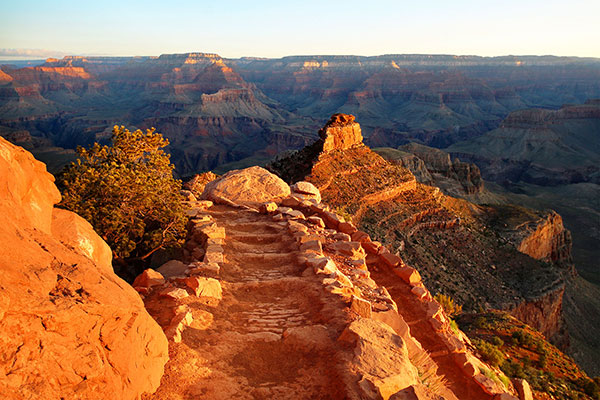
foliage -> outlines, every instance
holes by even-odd
[[[491,365],[497,367],[499,367],[505,360],[504,354],[495,346],[492,344],[483,340],[477,340],[473,342],[476,346],[483,359]]]
[[[185,212],[180,194],[181,182],[173,178],[173,168],[168,155],[162,150],[169,142],[153,129],[131,132],[123,127],[115,126],[112,133],[112,145],[105,146],[95,143],[88,149],[78,148],[79,159],[66,168],[61,179],[63,200],[60,205],[79,214],[90,222],[94,228],[109,244],[116,259],[145,259],[158,249],[171,247],[181,243],[185,235]]]
[[[435,300],[441,305],[444,310],[450,317],[454,317],[462,313],[462,306],[455,303],[454,299],[450,296],[439,293],[435,295]]]

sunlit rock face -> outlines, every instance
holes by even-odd
[[[60,195],[44,165],[34,159],[32,155],[0,138],[0,213],[2,220],[0,227],[0,344],[0,397],[10,399],[108,398],[135,399],[144,392],[154,391],[158,385],[168,358],[166,337],[145,310],[138,294],[125,282],[116,276],[112,270],[110,249],[85,220],[73,213],[52,207],[60,200]]]

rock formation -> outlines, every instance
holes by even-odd
[[[0,269],[2,276],[0,287],[0,397],[8,399],[108,398],[135,399],[145,392],[152,392],[157,388],[168,356],[165,337],[156,323],[148,314],[135,291],[112,272],[110,249],[85,220],[71,212],[53,208],[60,199],[60,195],[44,165],[33,158],[30,154],[0,138],[0,214],[4,217],[0,226]]]
[[[526,322],[532,324],[558,343],[566,344],[562,312],[562,295],[565,283],[558,268],[551,268],[519,251],[517,243],[506,247],[509,236],[500,226],[510,222],[512,216],[503,214],[493,207],[478,205],[443,195],[439,189],[417,183],[414,176],[405,168],[388,162],[364,145],[319,152],[319,141],[287,158],[276,161],[269,167],[287,181],[292,182],[302,179],[313,183],[321,192],[323,202],[343,214],[372,237],[389,246],[393,253],[399,253],[407,264],[416,266],[430,290],[451,295],[468,310],[483,306],[513,311]],[[446,154],[444,157],[434,157],[428,162],[440,161],[436,171],[451,171],[453,165]]]
[[[357,145],[362,145],[363,138],[361,132],[360,125],[354,121],[355,119],[354,115],[338,114],[334,114],[326,124],[319,132],[319,135],[323,143],[322,152],[328,152],[334,150],[345,150]]]

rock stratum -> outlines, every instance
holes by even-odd
[[[168,356],[166,338],[156,323],[146,311],[137,293],[113,272],[111,250],[86,221],[74,213],[53,207],[60,201],[60,195],[44,165],[23,149],[0,138],[0,212],[2,219],[0,226],[0,270],[2,277],[0,284],[0,397],[7,399],[93,399],[104,398],[137,399],[142,393],[156,391]]]

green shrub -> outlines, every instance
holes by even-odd
[[[495,336],[489,341],[494,345],[500,347],[504,345],[504,341],[497,336]]]
[[[498,367],[503,363],[505,359],[504,355],[498,348],[491,344],[483,340],[475,341],[475,344],[484,361],[488,362],[490,365]]]
[[[172,174],[174,167],[170,162],[169,155],[162,150],[169,142],[153,129],[131,132],[123,127],[115,126],[112,133],[112,145],[102,146],[96,143],[88,149],[78,148],[79,159],[66,168],[62,175],[60,184],[63,198],[60,206],[75,212],[90,222],[96,231],[110,246],[116,260],[145,260],[157,250],[180,245],[185,237],[187,220],[180,193],[181,182],[174,179]]]

